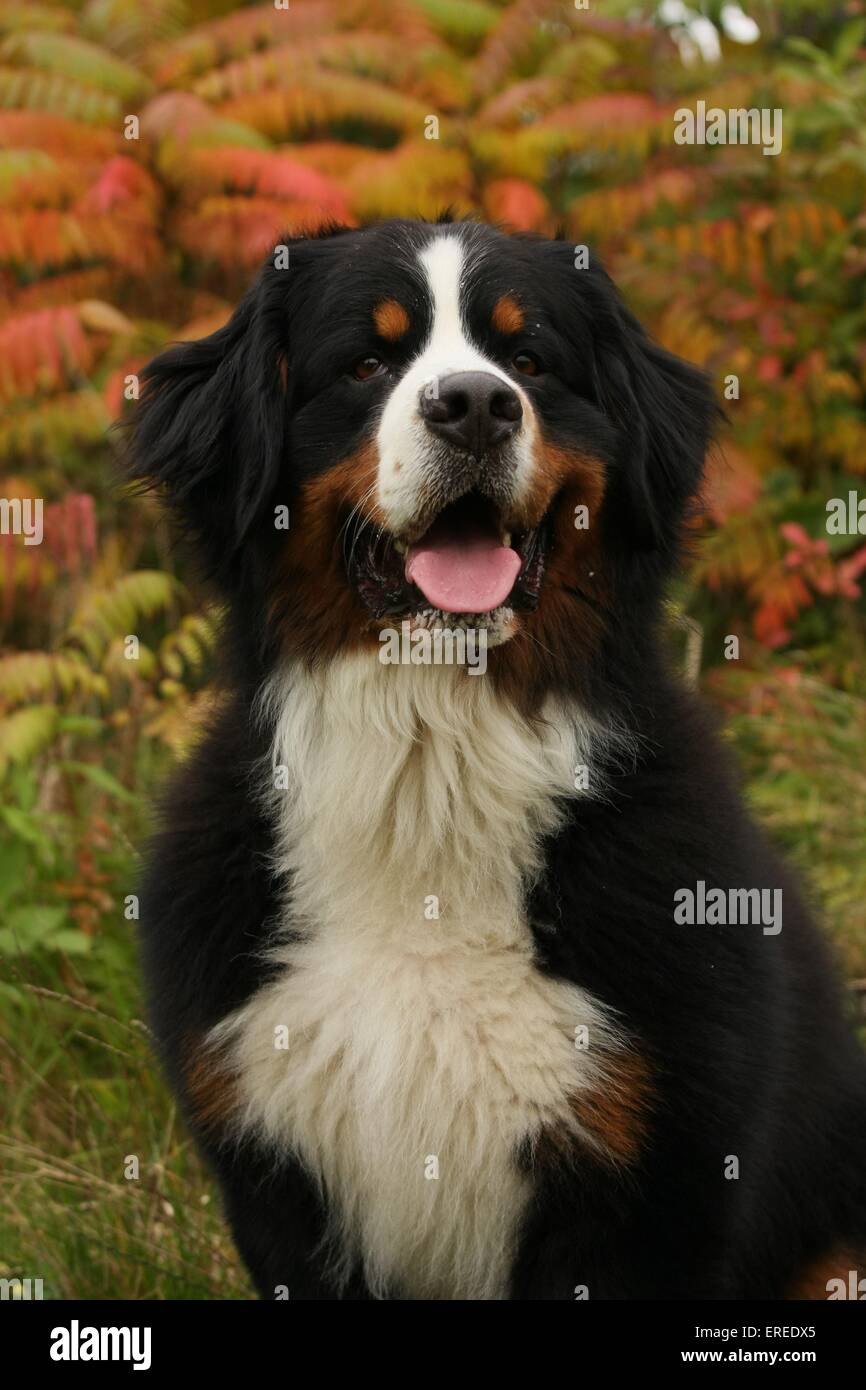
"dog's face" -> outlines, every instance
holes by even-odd
[[[644,609],[675,553],[684,506],[697,487],[715,408],[703,375],[655,346],[621,304],[608,278],[567,243],[502,233],[480,224],[395,222],[288,243],[288,254],[266,266],[228,325],[208,339],[172,349],[151,365],[137,423],[137,473],[166,485],[170,499],[197,537],[204,557],[247,616],[263,642],[311,661],[378,638],[383,625],[468,626],[484,629],[516,681],[537,681],[538,652],[550,652],[547,675],[559,680],[628,621],[623,606]]]

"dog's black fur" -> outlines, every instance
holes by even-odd
[[[608,583],[603,596],[589,592],[577,562],[565,595],[577,628],[590,610],[592,641],[570,643],[556,614],[539,606],[536,663],[522,684],[536,700],[548,691],[572,695],[597,718],[627,726],[638,750],[633,763],[610,765],[606,798],[575,798],[565,827],[546,845],[546,870],[527,903],[540,969],[583,986],[624,1019],[647,1060],[652,1088],[647,1137],[636,1162],[624,1170],[583,1154],[569,1170],[541,1165],[511,1277],[513,1299],[568,1299],[584,1284],[593,1298],[777,1299],[796,1295],[828,1259],[842,1266],[866,1253],[866,1073],[821,939],[790,876],[746,814],[728,760],[708,717],[667,672],[658,634],[662,586],[678,555],[684,510],[696,490],[716,411],[704,376],[651,344],[601,271],[574,272],[571,247],[461,223],[456,230],[471,246],[488,238],[495,247],[473,289],[474,334],[495,352],[482,316],[497,292],[516,291],[533,306],[537,349],[550,370],[527,386],[550,438],[602,460],[607,478],[601,541]],[[330,660],[333,649],[295,614],[287,635],[272,619],[284,540],[272,525],[274,504],[293,503],[306,482],[354,454],[368,437],[388,389],[387,379],[360,387],[348,370],[370,348],[367,321],[377,299],[394,295],[417,310],[406,355],[417,349],[430,323],[405,253],[442,229],[418,223],[394,223],[291,243],[289,274],[267,266],[226,327],[205,341],[174,347],[152,364],[135,426],[134,473],[162,487],[229,606],[226,630],[226,701],[203,743],[174,781],[141,894],[143,958],[152,1020],[162,1057],[203,1151],[219,1177],[235,1239],[263,1297],[287,1284],[294,1299],[368,1298],[361,1270],[339,1291],[318,1252],[326,1215],[314,1181],[291,1153],[265,1154],[250,1140],[231,1142],[201,1116],[189,1093],[188,1048],[259,986],[268,971],[260,956],[278,920],[278,888],[268,864],[275,834],[250,780],[269,743],[250,715],[257,692],[286,651],[296,660]],[[779,935],[765,935],[759,925],[685,926],[673,922],[674,892],[699,880],[711,888],[782,888],[785,920]],[[508,644],[490,653],[491,675],[510,699]],[[336,532],[333,563],[343,563]]]

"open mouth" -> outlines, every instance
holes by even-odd
[[[474,491],[445,507],[422,536],[410,543],[393,536],[367,530],[354,540],[348,562],[350,577],[358,595],[374,617],[395,616],[428,610],[457,615],[488,615],[504,606],[528,612],[537,605],[544,573],[547,547],[547,529],[543,521],[537,528],[509,533],[494,503]]]

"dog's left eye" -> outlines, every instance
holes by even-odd
[[[367,380],[381,375],[387,371],[387,365],[378,357],[374,355],[368,355],[358,360],[353,367],[353,374],[357,380]]]
[[[522,374],[533,376],[538,375],[542,369],[538,360],[532,353],[526,352],[518,352],[512,359],[512,365],[514,369]]]

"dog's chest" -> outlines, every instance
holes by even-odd
[[[437,740],[404,744],[401,755],[388,739],[357,745],[351,728],[342,732],[339,757],[320,719],[307,707],[311,724],[282,737],[282,749],[318,746],[318,754],[292,770],[317,784],[298,787],[280,822],[281,848],[292,887],[285,907],[294,936],[277,951],[278,971],[250,1002],[218,1031],[231,1046],[247,1125],[298,1154],[323,1187],[330,1218],[331,1256],[339,1273],[360,1259],[373,1292],[413,1297],[494,1298],[507,1296],[509,1272],[532,1182],[517,1153],[548,1129],[574,1129],[573,1094],[596,1080],[592,1055],[575,1044],[585,1028],[602,1040],[607,1028],[599,1006],[577,987],[538,972],[523,903],[525,882],[545,819],[553,824],[560,765],[514,726],[510,753],[523,767],[502,769],[495,795],[479,764],[470,790],[465,775],[469,747],[454,748],[469,732],[460,720]],[[476,735],[490,736],[500,713],[472,696]],[[340,795],[323,771],[344,761]],[[369,777],[365,797],[356,779]]]
[[[531,1182],[516,1162],[520,1144],[536,1139],[545,1127],[570,1125],[569,1097],[588,1078],[575,1042],[576,1030],[595,1022],[595,1012],[578,989],[544,979],[533,966],[530,952],[517,942],[488,949],[454,948],[432,939],[425,948],[386,946],[371,934],[361,945],[320,935],[298,946],[287,958],[284,973],[257,997],[243,1027],[237,1055],[249,1117],[271,1137],[292,1148],[325,1186],[337,1261],[362,1258],[369,1283],[378,1291],[418,1297],[494,1298],[502,1296]]]

